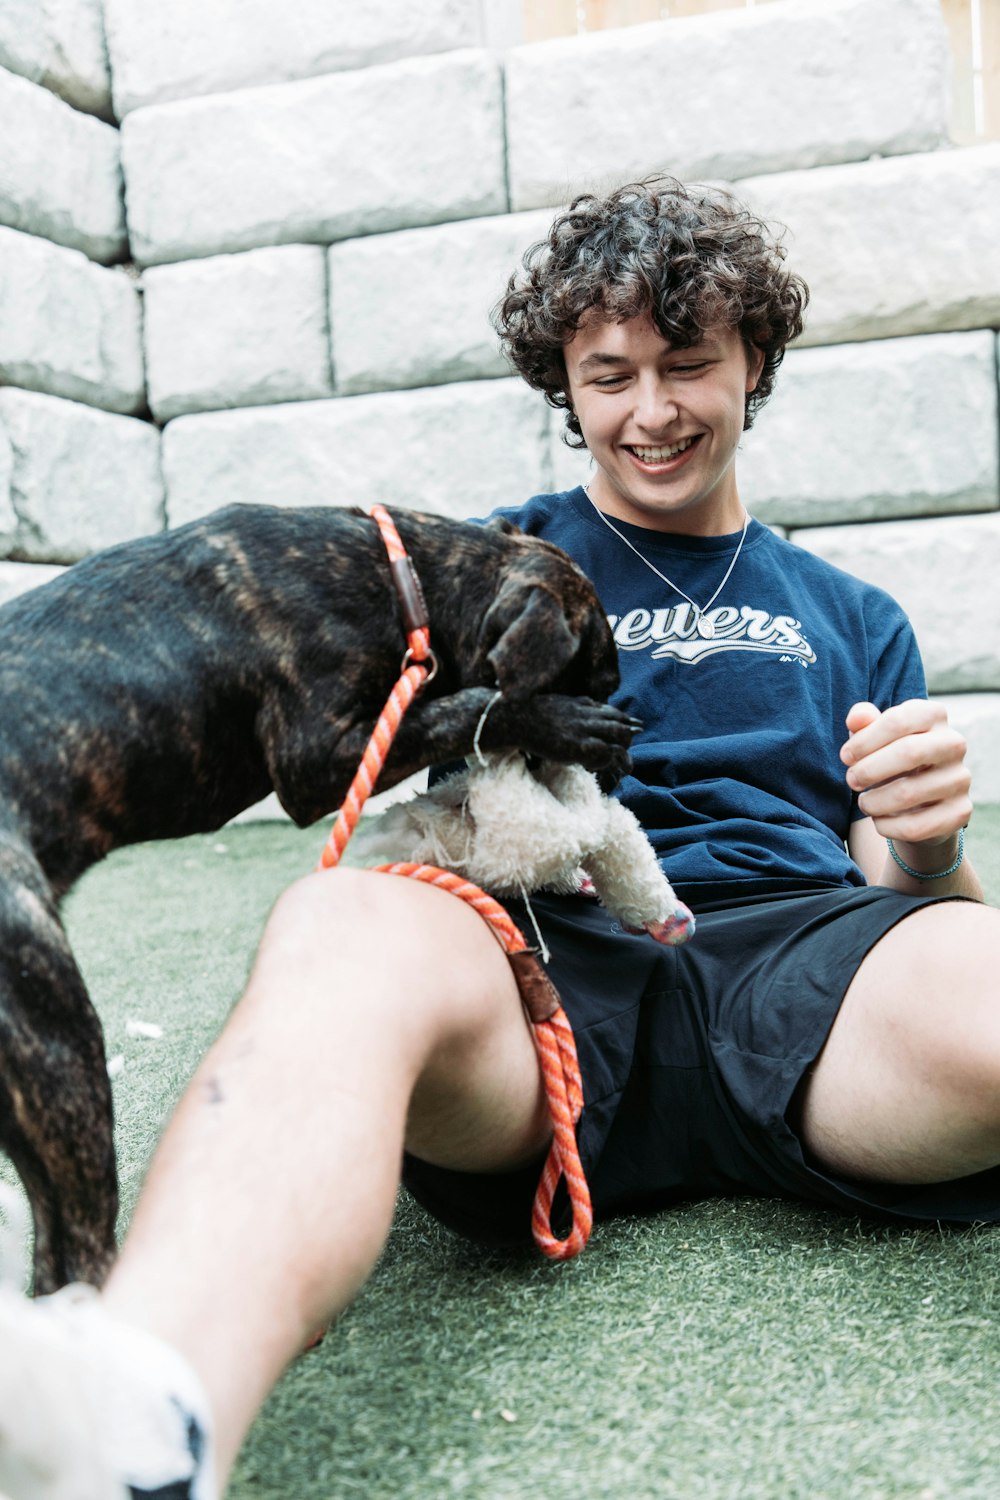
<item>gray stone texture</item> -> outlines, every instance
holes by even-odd
[[[164,523],[164,499],[157,430],[148,423],[37,393],[9,388],[0,390],[0,551],[26,561],[70,562],[110,544],[161,530]]]
[[[972,774],[972,790],[974,802],[1000,804],[1000,693],[966,693],[954,695],[944,695],[941,700],[948,711],[949,721],[966,739],[968,747],[966,762]],[[973,825],[970,849],[975,860],[975,830]]]
[[[996,247],[1000,240],[1000,146],[986,146],[757,179],[737,185],[790,226],[791,265],[806,277],[813,294],[801,347],[956,329],[985,328],[1000,321],[1000,287]],[[331,249],[331,299],[336,383],[344,393],[492,376],[505,371],[487,316],[523,249],[546,233],[553,210],[539,210],[343,241]]]
[[[327,285],[324,250],[312,245],[274,247],[148,269],[143,275],[145,345],[150,406],[156,418],[163,421],[186,412],[316,398],[332,395],[327,313]]]
[[[127,248],[118,130],[73,108],[46,89],[0,67],[0,223],[44,237],[80,250],[96,261],[111,262],[126,258]]]
[[[546,416],[536,397],[519,380],[500,380],[181,417],[168,424],[162,435],[168,523],[175,526],[236,500],[280,504],[398,505],[464,517],[483,514],[499,503],[514,503],[546,487]]]
[[[743,181],[735,190],[766,215],[788,226],[789,263],[806,278],[812,294],[802,344],[826,344],[918,333],[990,327],[1000,323],[1000,142]]]
[[[81,110],[112,120],[111,85],[105,41],[101,0],[0,0],[0,66],[42,85]]]
[[[524,250],[546,233],[553,215],[548,211],[474,219],[462,223],[352,239],[333,246],[330,251],[330,299],[337,391],[348,394],[497,376],[510,373],[490,323],[489,312],[504,291],[509,276]]]
[[[485,52],[463,50],[348,73],[145,108],[128,115],[121,129],[130,232],[135,259],[144,264],[179,260],[273,244],[331,242],[352,236],[501,212],[506,208],[499,63]]]
[[[549,409],[549,449],[553,488],[560,491],[587,484],[595,471],[588,449],[570,449],[563,440],[565,429],[565,418],[563,412]],[[537,399],[541,402],[543,398],[539,395]]]
[[[5,554],[10,551],[18,526],[18,518],[12,496],[13,482],[16,463],[16,456],[12,445],[5,431],[0,427],[0,546]]]
[[[989,330],[791,351],[780,370],[774,395],[745,436],[739,466],[741,497],[760,520],[785,525],[813,525],[981,510],[1000,506],[995,339]]]
[[[872,154],[923,151],[946,139],[949,51],[938,0],[815,0],[807,6],[793,2],[660,22],[515,48],[506,57],[511,206],[515,210],[562,202],[577,188],[623,181],[661,169],[687,179],[722,179],[864,159]]]
[[[60,575],[65,569],[59,566],[0,561],[0,605],[15,597]]]
[[[483,38],[479,6],[466,0],[420,0],[419,4],[400,5],[399,0],[365,0],[357,5],[338,0],[295,0],[293,15],[281,0],[175,0],[154,6],[130,0],[104,0],[108,41],[114,72],[114,99],[120,119],[138,106],[369,67],[407,57],[481,45]]]
[[[82,253],[0,225],[0,326],[4,330],[0,351],[0,382],[86,402],[110,410],[128,413],[142,410],[145,404],[139,296],[136,287],[123,270],[94,265]]]
[[[911,618],[920,645],[932,694],[1000,690],[1000,587],[1000,514],[877,523],[792,531],[791,539],[841,568],[882,587],[896,599]]]

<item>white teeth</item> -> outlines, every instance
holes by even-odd
[[[637,445],[630,445],[632,450],[641,461],[647,463],[663,462],[679,454],[689,448],[694,440],[694,436],[686,439],[671,447],[641,447]]]

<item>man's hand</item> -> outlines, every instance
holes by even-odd
[[[953,843],[958,830],[967,823],[972,812],[971,775],[965,763],[966,741],[949,723],[944,706],[930,701],[911,700],[881,712],[871,703],[855,703],[846,719],[849,737],[841,749],[840,756],[847,767],[846,779],[852,790],[859,793],[860,810],[872,818],[879,833],[896,841],[942,845]]]
[[[925,700],[910,700],[881,712],[871,703],[855,703],[845,720],[850,735],[840,750],[848,784],[858,795],[859,807],[883,838],[891,838],[902,860],[925,875],[948,868],[958,851],[958,831],[968,823],[973,807],[970,795],[971,775],[965,761],[967,743],[949,723],[943,705]],[[893,870],[887,860],[882,882],[914,889],[921,885]],[[970,870],[947,885],[977,884]]]

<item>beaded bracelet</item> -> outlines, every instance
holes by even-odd
[[[927,873],[919,872],[904,862],[895,849],[891,838],[887,839],[888,850],[892,858],[900,869],[910,876],[918,880],[925,881],[942,879],[955,873],[963,862],[965,849],[965,829],[961,827],[958,831],[958,850],[957,855],[952,864],[946,869],[937,872]]]

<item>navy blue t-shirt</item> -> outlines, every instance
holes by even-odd
[[[922,664],[909,620],[889,595],[845,573],[751,520],[737,564],[709,612],[716,633],[709,641],[697,634],[695,611],[607,529],[581,487],[497,511],[530,534],[543,537],[569,552],[593,581],[616,635],[622,682],[612,700],[644,722],[631,747],[632,770],[615,792],[640,818],[675,889],[692,904],[727,897],[866,883],[844,848],[850,822],[859,813],[839,757],[847,711],[860,700],[882,707],[927,695]],[[709,601],[734,556],[741,534],[718,537],[669,536],[612,518],[615,527],[700,606]]]

